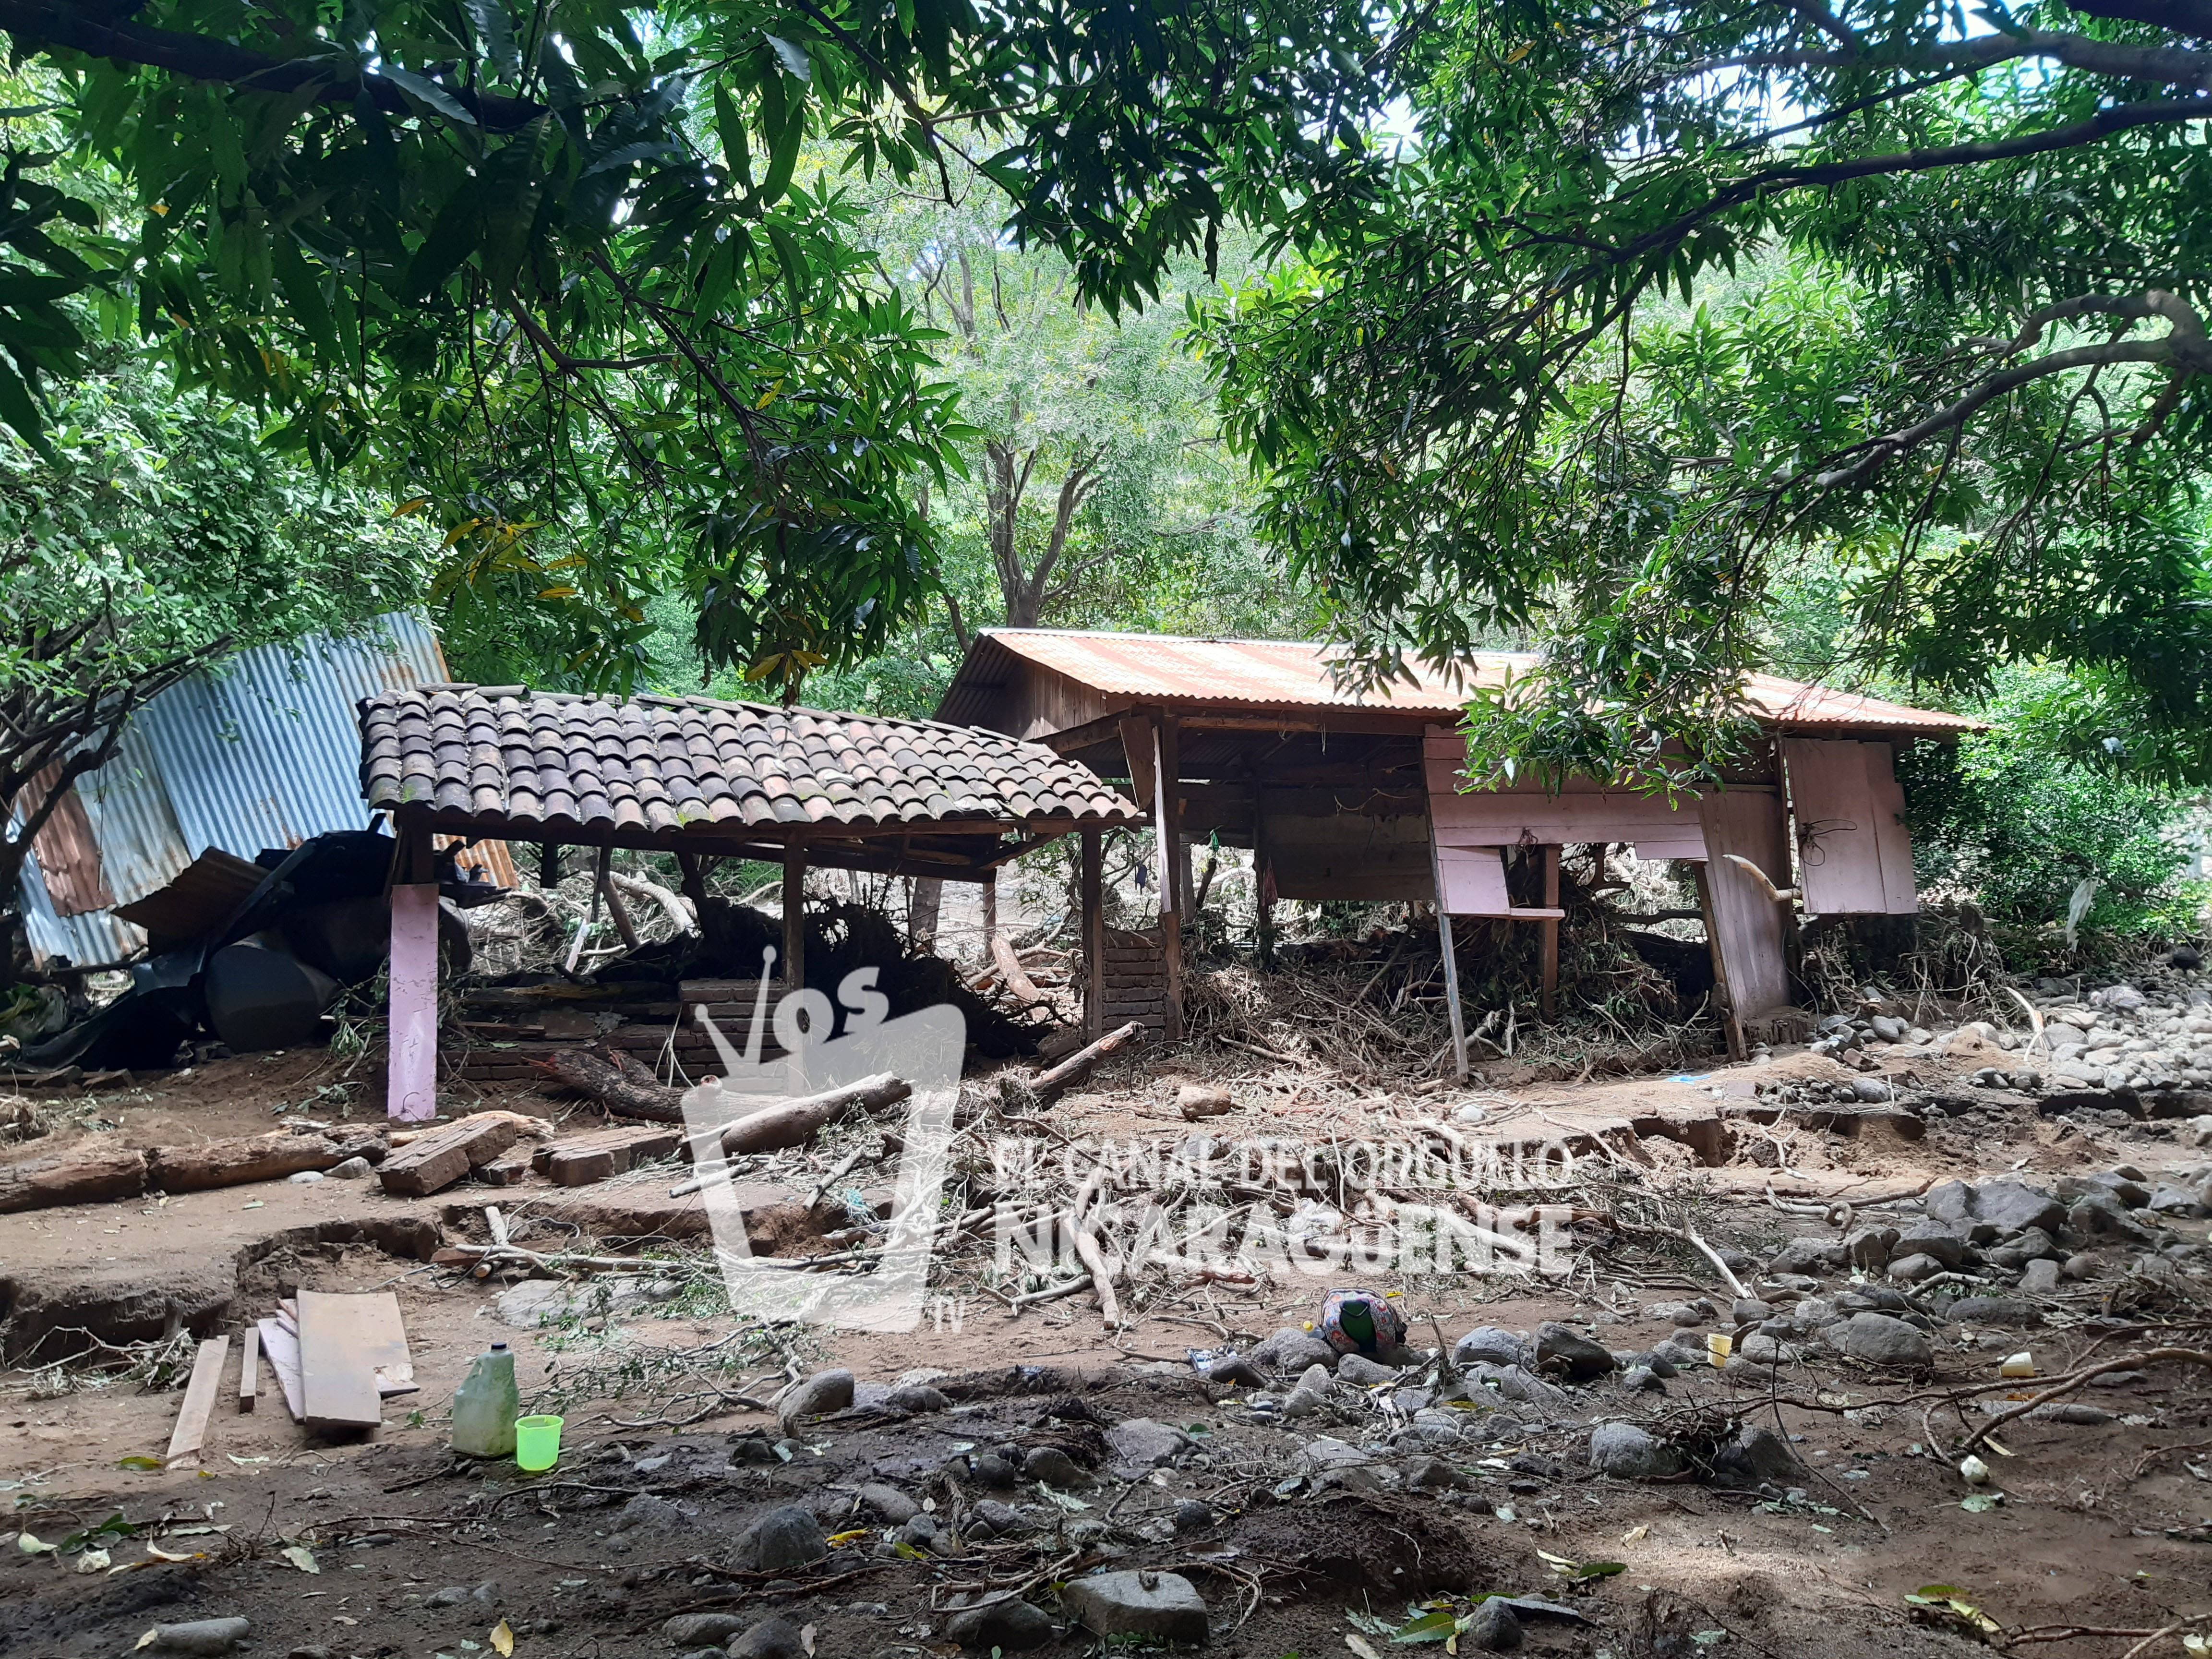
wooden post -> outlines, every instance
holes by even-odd
[[[1274,970],[1275,934],[1273,914],[1275,895],[1269,862],[1271,852],[1266,832],[1266,819],[1261,807],[1262,787],[1255,777],[1254,787],[1254,872],[1255,915],[1255,954],[1258,969],[1264,973]]]
[[[626,907],[612,880],[611,864],[612,848],[611,843],[599,848],[596,870],[596,883],[625,948],[633,951],[639,947],[640,939]]]
[[[1081,830],[1079,876],[1082,945],[1085,966],[1085,1031],[1087,1041],[1095,1042],[1104,1036],[1105,981],[1106,970],[1103,880],[1103,835],[1097,828]]]
[[[438,897],[428,832],[410,826],[400,827],[392,889],[388,1005],[387,1115],[393,1120],[421,1121],[435,1116],[438,1023]]]
[[[1447,1006],[1453,1048],[1456,1081],[1465,1084],[1471,1075],[1465,1025],[1456,963],[1453,927],[1442,874],[1441,860],[1432,823],[1431,838],[1432,879],[1440,935],[1440,947],[1444,975]]]
[[[782,883],[782,980],[788,991],[804,988],[805,915],[804,891],[806,864],[804,843],[795,839],[785,842]]]
[[[981,884],[982,938],[982,959],[988,964],[992,960],[994,945],[998,936],[999,919],[998,871],[993,869]]]
[[[539,845],[539,883],[541,889],[550,890],[556,886],[562,878],[560,844],[548,841]]]
[[[1182,809],[1178,725],[1174,717],[1163,714],[1157,726],[1158,752],[1157,815],[1160,839],[1163,951],[1164,977],[1164,1037],[1170,1042],[1180,1042],[1183,1036],[1182,918],[1188,899],[1188,878],[1181,830]]]
[[[927,954],[935,954],[942,899],[943,880],[933,878],[919,878],[913,880],[908,906],[908,934],[915,948]]]
[[[1741,1012],[1736,1006],[1729,983],[1726,962],[1717,927],[1705,863],[1701,861],[1692,864],[1704,927],[1707,933],[1717,996],[1730,1057],[1739,1061],[1747,1058],[1747,1047],[1741,1021]]]
[[[1540,1011],[1546,1020],[1553,1017],[1556,1008],[1559,963],[1559,921],[1550,918],[1540,921]],[[1559,907],[1561,848],[1548,844],[1542,848],[1542,905],[1553,910]]]

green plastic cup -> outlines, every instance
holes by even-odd
[[[517,1418],[515,1425],[517,1464],[525,1473],[538,1473],[552,1469],[558,1459],[562,1418],[553,1415],[533,1415]]]

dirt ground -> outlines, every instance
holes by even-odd
[[[1802,1364],[1680,1370],[1659,1393],[1632,1393],[1618,1372],[1568,1387],[1560,1410],[1447,1451],[1450,1486],[1414,1486],[1395,1384],[1339,1392],[1295,1422],[1254,1402],[1269,1391],[1200,1379],[1191,1351],[1253,1345],[1313,1319],[1332,1279],[1153,1276],[1123,1289],[1126,1328],[1109,1333],[1089,1292],[1014,1310],[994,1290],[987,1247],[951,1255],[932,1313],[913,1333],[736,1332],[713,1277],[695,1272],[700,1243],[664,1168],[605,1189],[466,1188],[401,1200],[364,1182],[284,1182],[0,1216],[0,1279],[19,1368],[0,1376],[0,1485],[23,1539],[0,1552],[0,1656],[122,1655],[158,1625],[243,1614],[252,1653],[472,1659],[508,1638],[526,1659],[673,1653],[662,1621],[692,1610],[789,1619],[820,1656],[948,1653],[951,1597],[1017,1587],[1056,1618],[1048,1654],[1100,1645],[1058,1614],[1052,1588],[1096,1564],[1182,1573],[1207,1600],[1213,1651],[1269,1658],[1383,1650],[1422,1601],[1466,1610],[1482,1592],[1543,1598],[1568,1614],[1526,1619],[1527,1651],[1596,1656],[2006,1650],[2120,1659],[2154,1632],[2212,1609],[2212,1370],[2163,1364],[2083,1389],[2100,1422],[2020,1419],[1997,1432],[1988,1489],[1963,1482],[1953,1453],[1981,1413],[1946,1399],[2025,1348],[2045,1378],[2152,1343],[2212,1311],[2157,1300],[2123,1271],[2069,1283],[2021,1328],[1943,1328],[1932,1376],[1887,1376],[1805,1344]],[[1224,1048],[1134,1059],[1051,1111],[1047,1139],[1387,1135],[1437,1122],[1474,1139],[1524,1134],[1580,1148],[1581,1197],[1664,1196],[1751,1279],[1783,1239],[1835,1231],[1819,1208],[2014,1172],[2031,1180],[2129,1165],[2147,1177],[2205,1158],[2166,1122],[2049,1114],[2023,1096],[1955,1110],[1954,1066],[1922,1061],[1923,1103],[1848,1117],[1757,1113],[1757,1084],[1820,1067],[1791,1054],[1689,1077],[1388,1096],[1297,1085]],[[236,1410],[237,1341],[198,1468],[159,1468],[181,1394],[101,1378],[69,1320],[135,1353],[175,1329],[234,1335],[298,1288],[397,1292],[421,1391],[387,1401],[382,1431],[353,1444],[319,1440],[290,1421],[264,1372],[258,1411]],[[1413,1311],[1412,1342],[1568,1321],[1609,1351],[1646,1352],[1674,1329],[1662,1309],[1703,1295],[1729,1309],[1717,1272],[1687,1246],[1595,1229],[1567,1276],[1358,1274]],[[8,1158],[100,1134],[143,1146],[262,1132],[294,1116],[331,1121],[363,1097],[326,1054],[222,1060],[189,1075],[37,1103],[55,1132]],[[534,1328],[501,1317],[520,1279],[430,1262],[438,1244],[483,1238],[486,1202],[560,1240],[659,1257],[623,1286]],[[1623,1481],[1591,1472],[1591,1426],[1612,1419],[1669,1433],[1759,1424],[1789,1435],[1803,1474],[1735,1490],[1693,1477]],[[558,1397],[566,1422],[561,1468],[535,1480],[446,1450],[452,1390],[490,1341],[514,1345],[526,1401]],[[835,1541],[822,1560],[776,1573],[733,1566],[732,1540],[769,1508],[806,1504]],[[860,1379],[860,1405],[781,1432],[766,1403],[787,1378],[831,1365]],[[1070,1490],[987,1487],[973,1460],[1006,1446],[1065,1448],[1088,1477]],[[870,1481],[893,1485],[946,1525],[935,1549],[899,1548],[858,1496]],[[1101,1430],[1152,1419],[1189,1437],[1165,1468],[1118,1466]],[[820,1148],[762,1189],[761,1213],[805,1211],[806,1175],[830,1176],[836,1148]],[[1307,1446],[1322,1435],[1365,1451],[1369,1478],[1317,1476]],[[1175,1109],[1178,1085],[1224,1085],[1237,1109],[1194,1128]],[[743,1338],[744,1362],[700,1382],[670,1357]],[[908,1413],[879,1400],[900,1379],[925,1380],[945,1398]],[[981,1500],[1019,1507],[1026,1531],[986,1537]],[[582,1128],[597,1117],[550,1098],[506,1101]],[[1213,1518],[1176,1530],[1176,1505],[1195,1497]],[[788,1233],[780,1252],[822,1250],[816,1226]],[[2204,1222],[2174,1220],[2172,1243],[2203,1242]],[[1434,1389],[1434,1365],[1398,1381]]]

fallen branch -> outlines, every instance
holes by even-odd
[[[1110,1330],[1122,1323],[1118,1299],[1113,1289],[1111,1271],[1096,1240],[1091,1237],[1086,1210],[1106,1181],[1107,1169],[1103,1161],[1093,1169],[1071,1205],[1069,1221],[1073,1248],[1088,1272],[1100,1304],[1103,1321]],[[1133,1024],[1124,1030],[1138,1029]]]
[[[584,1050],[556,1050],[544,1060],[534,1062],[559,1082],[592,1098],[617,1115],[666,1123],[681,1124],[685,1121],[682,1107],[684,1091],[635,1078],[620,1067]]]
[[[1145,1027],[1133,1020],[1093,1042],[1030,1081],[1030,1090],[1042,1098],[1055,1095],[1082,1079],[1097,1061],[1133,1041],[1140,1040]]]
[[[828,1125],[856,1109],[879,1109],[910,1097],[911,1085],[890,1073],[871,1076],[841,1087],[757,1111],[727,1124],[721,1132],[721,1149],[726,1157],[773,1150],[803,1144]]]
[[[2212,1352],[2187,1348],[2163,1347],[2106,1362],[2054,1380],[2050,1386],[2012,1408],[1994,1416],[1968,1436],[1960,1449],[1960,1454],[1972,1451],[2000,1427],[2070,1393],[2097,1376],[2115,1371],[2142,1369],[2154,1364],[2170,1361],[2212,1368]]]

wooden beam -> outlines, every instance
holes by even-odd
[[[1715,975],[1716,987],[1730,1057],[1737,1061],[1747,1058],[1747,1046],[1738,1008],[1729,984],[1727,958],[1715,921],[1713,905],[1705,863],[1692,863],[1703,924],[1708,935],[1709,951]]]
[[[299,1345],[302,1377],[302,1421],[312,1429],[375,1429],[382,1420],[375,1369],[380,1346],[368,1324],[359,1316],[358,1297],[302,1290],[298,1293]]]
[[[1105,983],[1105,934],[1103,879],[1103,833],[1096,829],[1080,831],[1079,875],[1082,947],[1085,966],[1085,1036],[1092,1042],[1103,1036]]]
[[[1431,870],[1440,937],[1440,947],[1456,1080],[1463,1084],[1469,1079],[1470,1068],[1451,915],[1445,907],[1444,887],[1436,842],[1431,838]]]
[[[302,1420],[304,1414],[303,1388],[296,1332],[286,1328],[281,1318],[274,1317],[256,1322],[262,1350],[276,1377],[288,1413],[296,1423]]]
[[[219,1388],[229,1344],[228,1336],[221,1336],[199,1342],[184,1398],[164,1461],[169,1468],[184,1467],[197,1462],[204,1443],[209,1421]]]
[[[785,843],[782,860],[782,980],[793,991],[804,988],[805,915],[804,887],[807,860],[805,843],[794,840]]]
[[[439,951],[438,941],[438,890],[431,882],[395,884],[391,891],[388,1007],[387,1117],[404,1121],[425,1121],[436,1115]],[[403,836],[419,833],[403,827]]]
[[[603,845],[599,849],[595,874],[597,890],[605,903],[624,948],[634,951],[639,948],[641,941],[632,920],[611,879],[611,845]]]
[[[987,960],[990,959],[999,933],[999,894],[996,876],[994,872],[993,878],[983,884],[981,896],[983,955]]]
[[[1117,710],[1076,726],[1033,739],[1064,757],[1074,751],[1116,741],[1121,736],[1123,712]]]
[[[255,1411],[257,1395],[259,1349],[259,1332],[257,1325],[249,1324],[244,1333],[239,1396],[239,1411],[248,1415]]]
[[[1553,1018],[1556,1010],[1559,963],[1559,919],[1554,915],[1539,922],[1540,980],[1540,1011],[1546,1020]],[[1548,844],[1542,848],[1543,907],[1556,911],[1559,909],[1561,847]]]
[[[1170,1043],[1183,1040],[1183,975],[1182,920],[1188,896],[1188,866],[1181,833],[1180,732],[1173,717],[1163,715],[1156,729],[1158,744],[1157,818],[1160,843],[1163,949],[1164,979],[1164,1036]]]
[[[1275,939],[1273,911],[1276,893],[1271,863],[1272,851],[1264,810],[1254,814],[1253,839],[1255,918],[1255,955],[1260,970],[1264,973],[1273,970]]]

